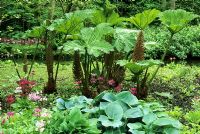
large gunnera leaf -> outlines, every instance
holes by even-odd
[[[162,22],[168,29],[171,33],[176,33],[183,29],[188,23],[197,17],[199,16],[197,15],[196,15],[190,12],[184,11],[186,10],[179,9],[177,10],[169,10],[165,11],[160,15],[160,19]]]

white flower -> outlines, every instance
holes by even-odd
[[[36,128],[37,126],[36,131],[44,132],[42,131],[44,131],[45,121],[41,120],[36,122]]]
[[[22,88],[21,87],[17,87],[14,92],[17,93],[22,93],[22,89],[21,91]]]

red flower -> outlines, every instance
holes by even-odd
[[[137,88],[131,88],[130,91],[133,95],[136,95],[137,93]]]
[[[116,92],[120,92],[122,88],[122,85],[121,84],[117,84],[119,85],[115,87]]]
[[[8,95],[6,98],[6,102],[9,104],[11,104],[15,102],[15,98],[14,95]]]
[[[17,81],[17,83],[20,87],[29,86],[34,86],[35,84],[35,82],[26,80],[27,79],[22,79],[19,81]]]
[[[116,82],[112,79],[108,81],[108,84],[111,86],[115,86]]]
[[[7,119],[3,119],[1,123],[2,125],[5,124],[6,120]]]

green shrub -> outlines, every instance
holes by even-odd
[[[194,57],[198,57],[200,54],[199,47],[200,47],[199,43],[200,37],[200,25],[196,26],[194,26],[186,28],[181,31],[174,36],[172,47],[171,45],[167,54],[168,58],[170,56],[174,56],[179,58],[180,59],[185,59],[190,56]],[[147,45],[146,57],[151,58],[157,58],[161,57],[162,53],[163,53],[165,44],[168,43],[167,40],[169,35],[163,27],[152,27],[148,29],[147,29],[145,33],[146,41],[151,41],[158,42],[151,47],[150,45]]]

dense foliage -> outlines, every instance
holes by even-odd
[[[157,134],[198,133],[200,128],[199,103],[199,90],[200,74],[199,67],[176,63],[176,59],[182,59],[200,57],[199,42],[199,27],[198,23],[199,15],[198,7],[194,6],[199,2],[191,1],[192,7],[187,7],[181,4],[180,0],[141,1],[135,0],[126,1],[106,0],[31,0],[9,0],[7,1],[3,0],[0,4],[0,36],[0,53],[1,59],[10,59],[0,62],[0,97],[0,134],[9,133],[31,133],[35,134],[42,133],[47,134],[51,133],[88,134],[130,134]],[[66,63],[67,55],[70,55],[72,61]],[[184,7],[178,10],[177,7]],[[40,62],[35,61],[40,58]]]

